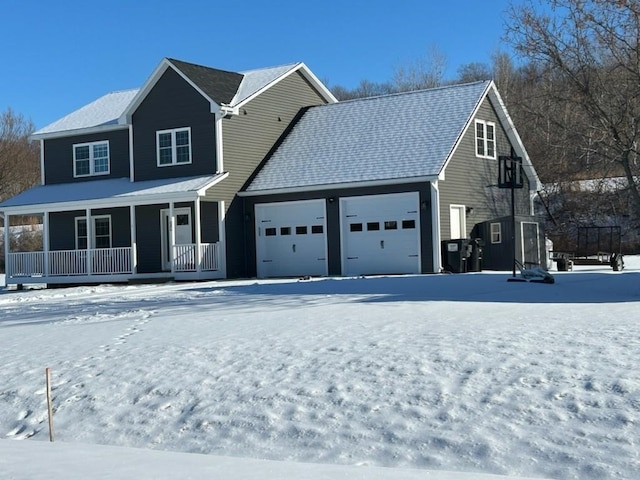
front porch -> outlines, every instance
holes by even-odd
[[[44,283],[48,284],[126,282],[151,276],[147,273],[138,273],[136,266],[137,253],[133,247],[117,247],[70,250],[7,253],[6,262],[6,284],[21,284]],[[219,242],[214,243],[188,244],[173,245],[169,271],[158,275],[170,275],[177,280],[220,279],[220,253]]]

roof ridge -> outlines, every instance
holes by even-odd
[[[451,84],[428,88],[406,91],[396,92],[385,94],[376,95],[368,97],[354,98],[337,102],[340,104],[347,104],[353,102],[368,100],[372,100],[404,95],[418,94],[423,93],[456,88],[468,87],[482,84],[487,85],[493,80],[482,80],[478,81],[456,84]]]

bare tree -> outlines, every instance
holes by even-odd
[[[487,64],[480,62],[472,62],[460,66],[457,71],[458,77],[457,81],[460,83],[467,83],[484,80],[490,80],[493,76],[490,68]]]
[[[426,55],[407,65],[396,68],[392,83],[395,92],[403,92],[438,87],[444,83],[444,74],[447,63],[446,57],[436,45],[429,47]]]
[[[39,145],[30,141],[29,137],[34,129],[33,122],[26,120],[22,115],[14,113],[10,108],[0,114],[0,201],[4,200],[21,192],[37,184],[40,178],[40,164]]]
[[[640,194],[637,178],[639,173],[638,143],[640,136],[640,3],[635,0],[550,0],[534,2],[530,0],[512,6],[508,9],[511,20],[507,25],[506,39],[530,61],[532,67],[544,75],[543,87],[536,95],[537,104],[529,102],[530,115],[546,123],[550,146],[558,142],[556,151],[548,151],[552,155],[561,151],[574,157],[563,159],[568,163],[574,162],[575,176],[590,176],[621,175],[625,177],[633,215],[640,219]]]

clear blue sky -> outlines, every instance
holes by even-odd
[[[427,57],[429,49],[435,46],[447,59],[447,77],[454,76],[459,66],[473,62],[490,63],[491,54],[500,49],[509,51],[502,39],[509,0],[394,0],[186,0],[170,2],[166,0],[0,0],[0,19],[4,56],[0,73],[0,112],[8,107],[30,119],[40,128],[109,92],[141,86],[164,56],[227,70],[238,71],[302,61],[326,84],[354,88],[363,78],[377,83],[390,80],[398,67],[409,65]]]

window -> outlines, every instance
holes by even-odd
[[[111,220],[110,216],[100,216],[96,217],[92,217],[93,221],[93,226],[91,248],[111,248],[112,243],[111,232]],[[88,237],[86,217],[76,217],[76,249],[87,249],[88,243]]]
[[[280,235],[284,235],[283,236],[287,235],[291,235],[291,227],[280,227]]]
[[[276,228],[270,227],[265,229],[265,235],[268,236],[275,236],[277,235],[277,231]]]
[[[96,175],[104,175],[109,174],[109,141],[96,142],[79,144],[73,145],[74,165],[74,177],[80,177]]]
[[[353,223],[351,224],[350,225],[350,232],[362,232],[363,230],[363,224],[361,223]]]
[[[182,164],[187,164],[191,163],[191,152],[190,127],[176,129],[166,130],[156,132],[157,138],[157,166],[168,166]]]
[[[396,230],[397,228],[397,221],[385,221],[384,224],[384,229],[387,230]]]
[[[501,243],[501,224],[499,223],[491,223],[490,226],[491,239],[491,243],[494,244]]]
[[[402,223],[402,228],[405,229],[414,229],[415,227],[415,220],[403,220]]]
[[[378,231],[380,230],[380,226],[379,222],[368,222],[367,225],[367,231]]]
[[[323,227],[323,225],[312,225],[311,229],[311,233],[314,234],[322,234],[324,230]]]
[[[296,234],[299,235],[303,235],[307,234],[307,226],[296,226]]]
[[[476,156],[484,158],[496,159],[495,133],[495,124],[491,122],[487,122],[482,120],[475,120],[476,132]]]

